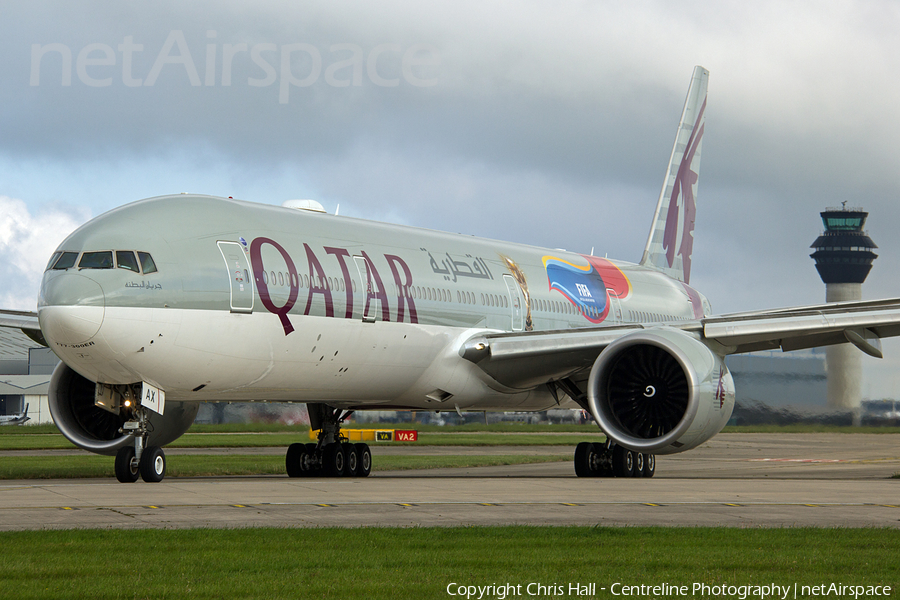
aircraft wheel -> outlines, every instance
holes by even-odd
[[[645,465],[645,459],[646,455],[642,453],[634,452],[633,451],[634,465],[633,477],[643,477],[643,473]]]
[[[655,455],[651,454],[647,454],[644,461],[643,468],[642,476],[646,478],[654,477],[655,471]]]
[[[326,476],[335,477],[339,477],[344,474],[345,466],[344,454],[340,443],[332,443],[324,446],[323,453],[323,467]]]
[[[634,452],[618,445],[613,449],[613,470],[616,477],[631,477],[634,473]]]
[[[364,443],[357,443],[356,448],[358,464],[356,474],[359,477],[368,477],[371,471],[372,465],[372,457],[370,449],[368,445]]]
[[[322,468],[322,465],[316,462],[316,456],[317,444],[313,442],[305,444],[306,454],[306,460],[304,464],[305,468],[305,476],[315,476],[319,475]]]
[[[574,464],[575,472],[577,477],[589,477],[595,475],[591,464],[594,453],[593,443],[587,442],[580,442],[576,447],[574,459]]]
[[[599,469],[595,474],[595,476],[604,477],[613,477],[614,475],[610,460],[597,461]],[[603,457],[608,452],[606,444],[600,443],[593,443],[594,451],[598,457]]]
[[[166,461],[163,449],[154,445],[144,449],[140,460],[139,469],[141,477],[144,481],[150,483],[161,482],[164,478],[166,471]]]
[[[132,483],[136,482],[140,475],[138,466],[135,460],[135,451],[133,446],[126,446],[118,450],[115,460],[115,474],[118,481],[122,483]]]
[[[303,468],[303,464],[306,453],[306,445],[299,443],[294,443],[289,445],[285,459],[286,472],[289,477],[300,477],[305,475]]]
[[[354,444],[348,442],[341,444],[342,450],[344,454],[344,476],[353,477],[357,476],[358,470],[358,452]]]

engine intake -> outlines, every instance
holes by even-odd
[[[98,454],[115,455],[118,449],[133,443],[133,436],[118,433],[126,419],[124,413],[117,415],[94,405],[95,384],[74,371],[64,363],[60,363],[53,372],[49,388],[49,407],[54,422],[66,438],[78,447]],[[147,441],[147,445],[163,446],[180,437],[192,424],[199,409],[199,403],[166,402],[165,415],[151,414],[149,419],[152,429]]]
[[[731,376],[722,358],[699,340],[679,330],[659,328],[623,336],[604,349],[593,365],[588,384],[588,404],[601,429],[617,444],[641,453],[670,454],[688,450],[708,440],[721,430],[730,418],[734,403],[734,388]]]

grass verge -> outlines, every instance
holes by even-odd
[[[114,459],[110,457],[85,454],[81,456],[64,456],[60,457],[44,456],[0,457],[0,479],[44,479],[114,477]],[[167,477],[285,474],[284,455],[231,455],[227,456],[209,455],[179,455],[168,457]],[[490,456],[449,456],[377,456],[373,462],[373,470],[378,471],[446,468],[492,466],[569,461],[569,457],[508,455]]]
[[[595,428],[588,434],[566,433],[555,435],[537,433],[516,435],[489,432],[457,433],[453,432],[443,433],[426,432],[420,433],[418,442],[390,442],[394,445],[465,446],[495,446],[499,445],[520,446],[542,445],[555,446],[574,446],[581,441],[604,441],[606,437]],[[291,434],[282,432],[250,434],[236,433],[186,433],[167,446],[173,448],[203,448],[286,447],[293,442],[309,442],[308,430]],[[44,435],[22,434],[0,436],[0,450],[70,449],[75,447],[60,434],[56,435]],[[372,447],[383,444],[371,442]]]
[[[519,595],[527,596],[528,585],[563,586],[565,593],[534,594],[534,598],[574,597],[567,585],[596,583],[597,598],[611,597],[610,588],[616,582],[628,585],[781,585],[896,585],[900,578],[900,537],[892,530],[547,527],[517,526],[507,527],[423,528],[176,530],[111,531],[105,530],[43,531],[0,533],[4,556],[0,598],[44,598],[359,598],[396,600],[449,597],[448,586],[522,585]],[[691,597],[740,597],[695,593]],[[501,598],[496,592],[482,598]]]

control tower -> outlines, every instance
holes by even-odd
[[[863,230],[868,213],[859,208],[846,208],[846,201],[841,208],[829,208],[820,213],[825,227],[824,233],[817,238],[811,247],[816,251],[810,255],[815,261],[819,274],[826,286],[826,302],[837,302],[862,300],[861,285],[865,280],[877,256],[872,250],[878,247]],[[841,344],[826,347],[827,386],[827,402],[829,407],[858,411],[861,398],[861,352],[851,344]]]

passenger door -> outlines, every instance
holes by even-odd
[[[253,280],[252,269],[242,246],[238,242],[218,241],[217,243],[226,265],[230,282],[230,304],[231,312],[238,313],[252,313],[254,303]]]

